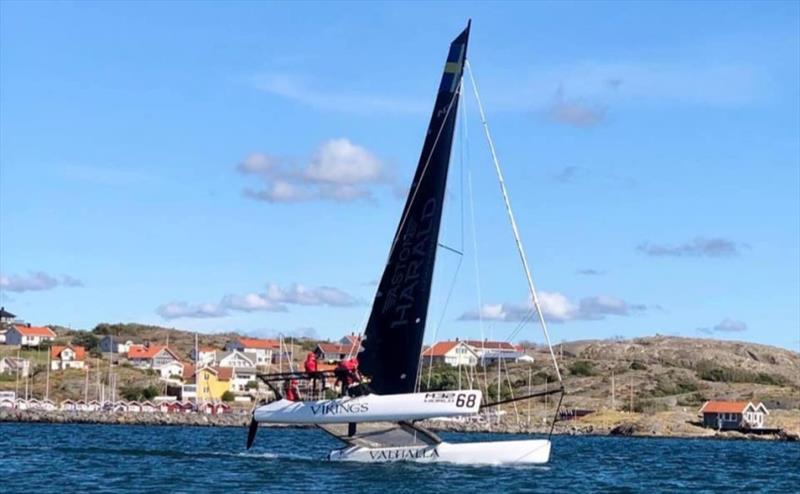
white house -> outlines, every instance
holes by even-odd
[[[755,429],[764,427],[765,417],[769,412],[763,403],[759,402],[756,404],[746,401],[719,401],[713,400],[705,402],[700,410],[700,414],[702,414],[704,426],[721,430]]]
[[[172,350],[165,346],[151,345],[153,346],[137,345],[132,345],[127,352],[127,358],[131,364],[139,368],[152,369],[158,369],[172,362],[180,362],[179,357]]]
[[[473,366],[477,365],[479,358],[476,352],[468,345],[461,341],[457,340],[455,341],[448,341],[438,342],[425,350],[422,355],[424,365],[430,362],[437,363],[441,363],[456,367],[457,366]]]
[[[84,368],[85,362],[85,347],[74,345],[60,346],[62,345],[55,345],[50,348],[51,370],[79,369]]]
[[[229,342],[224,346],[227,351],[239,350],[241,352],[254,353],[256,356],[256,365],[260,366],[265,365],[269,365],[273,360],[273,354],[280,349],[280,343],[275,340],[252,338],[239,338]]]
[[[101,352],[106,353],[116,353],[123,354],[128,352],[130,348],[134,343],[132,340],[117,336],[111,335],[106,335],[101,338],[98,344]]]
[[[180,379],[183,374],[183,364],[178,361],[170,361],[160,366],[155,368],[159,373],[161,379],[169,380],[172,379]]]
[[[6,344],[11,345],[16,345],[34,347],[38,346],[45,342],[50,342],[55,341],[56,335],[49,327],[36,327],[29,324],[25,325],[17,324],[10,327],[6,334]]]
[[[6,310],[5,307],[0,307],[0,326],[9,325],[15,321],[16,315]]]
[[[216,359],[217,349],[212,347],[200,347],[196,353],[195,348],[191,350],[191,357],[194,362],[199,362],[199,366],[213,365],[217,365]],[[197,353],[198,356],[194,355]]]
[[[76,401],[69,399],[64,399],[60,404],[60,409],[62,410],[73,411],[77,411],[78,409],[78,405]]]
[[[354,333],[352,333],[343,337],[339,340],[339,344],[352,346],[353,345],[359,345],[360,347],[361,341],[361,336]]]
[[[496,362],[500,360],[507,362],[517,362],[524,354],[524,349],[520,346],[514,345],[509,342],[504,341],[476,340],[466,340],[464,341],[478,356],[480,361],[483,365]]]
[[[30,360],[14,357],[6,357],[0,360],[0,373],[4,373],[15,374],[19,372],[20,377],[27,377],[30,371]]]
[[[248,368],[236,367],[238,368],[233,368],[233,370],[229,386],[230,391],[237,393],[242,393],[248,390],[247,385],[252,382],[256,382],[256,367]]]
[[[236,350],[225,352],[220,351],[215,353],[214,360],[219,367],[246,368],[254,369],[258,358],[257,354],[252,352],[243,352]]]

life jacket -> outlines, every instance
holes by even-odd
[[[307,356],[304,365],[306,372],[311,373],[316,372],[318,364],[314,353],[310,352]]]
[[[288,383],[285,389],[285,398],[289,401],[299,401],[299,395],[297,389],[297,383],[293,380]]]
[[[358,368],[358,360],[355,358],[344,360],[342,364],[345,369],[352,373],[356,372]]]

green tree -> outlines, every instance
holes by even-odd
[[[227,402],[233,402],[235,398],[235,395],[229,390],[223,393],[221,397],[222,401]]]
[[[82,332],[75,336],[72,340],[72,344],[82,346],[86,348],[90,352],[97,349],[99,345],[99,339],[96,335],[89,332]]]

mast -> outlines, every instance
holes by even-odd
[[[449,164],[470,27],[469,23],[466,28],[451,43],[417,168],[377,291],[365,332],[364,350],[359,357],[361,371],[371,378],[370,388],[377,394],[413,393],[419,370],[419,357],[423,342]]]

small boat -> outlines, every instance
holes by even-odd
[[[470,464],[541,464],[549,461],[551,446],[549,438],[486,442],[447,443],[417,422],[424,419],[447,417],[477,417],[481,410],[501,404],[563,391],[564,387],[494,403],[484,403],[481,390],[418,392],[417,387],[421,355],[440,229],[450,157],[465,66],[470,24],[451,43],[420,158],[376,294],[362,340],[363,351],[358,354],[361,372],[367,379],[358,395],[332,399],[297,401],[283,398],[279,382],[312,378],[304,372],[294,372],[258,375],[272,390],[277,399],[254,409],[246,447],[251,447],[255,439],[259,423],[315,425],[343,442],[344,446],[331,452],[328,458],[333,461],[377,462],[407,461]],[[517,243],[537,310],[538,302],[490,139],[490,145]],[[316,378],[331,377],[325,373],[316,373]]]

